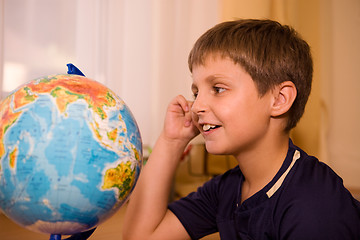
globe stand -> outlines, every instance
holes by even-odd
[[[51,234],[51,235],[49,240],[61,240],[61,235],[59,234]]]
[[[73,235],[68,238],[64,239],[65,240],[86,240],[92,235],[96,228],[96,227],[87,231],[78,233]],[[61,234],[51,234],[50,239],[48,240],[61,240]]]

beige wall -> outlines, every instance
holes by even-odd
[[[323,107],[322,121],[323,131],[322,133],[323,145],[322,151],[328,162],[338,174],[343,177],[345,184],[352,188],[360,189],[360,154],[359,150],[360,144],[360,93],[360,77],[359,73],[360,61],[360,0],[328,1],[322,0],[322,25],[324,29],[322,32],[321,49],[322,69],[321,75],[324,80],[322,85]]]

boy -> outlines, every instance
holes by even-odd
[[[360,205],[343,186],[342,181],[329,167],[310,156],[294,145],[289,138],[289,132],[301,118],[310,92],[312,79],[312,60],[308,44],[291,28],[270,20],[250,20],[229,21],[216,25],[199,38],[189,55],[189,66],[193,80],[192,89],[195,98],[193,102],[185,100],[184,96],[178,96],[169,104],[163,130],[143,171],[129,203],[124,224],[124,239],[172,239],[197,239],[218,231],[223,239],[360,239]],[[238,160],[238,166],[214,178],[186,197],[168,205],[167,201],[175,171],[185,147],[199,132],[204,138],[207,151],[213,154],[231,154]]]

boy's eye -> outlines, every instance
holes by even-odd
[[[193,92],[193,98],[196,99],[198,95],[198,92]]]
[[[220,87],[214,86],[213,88],[215,93],[221,93],[225,91],[227,89]]]

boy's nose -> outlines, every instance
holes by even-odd
[[[205,112],[207,107],[206,102],[202,97],[201,99],[199,94],[194,101],[191,108],[191,111],[196,114],[203,112]]]

